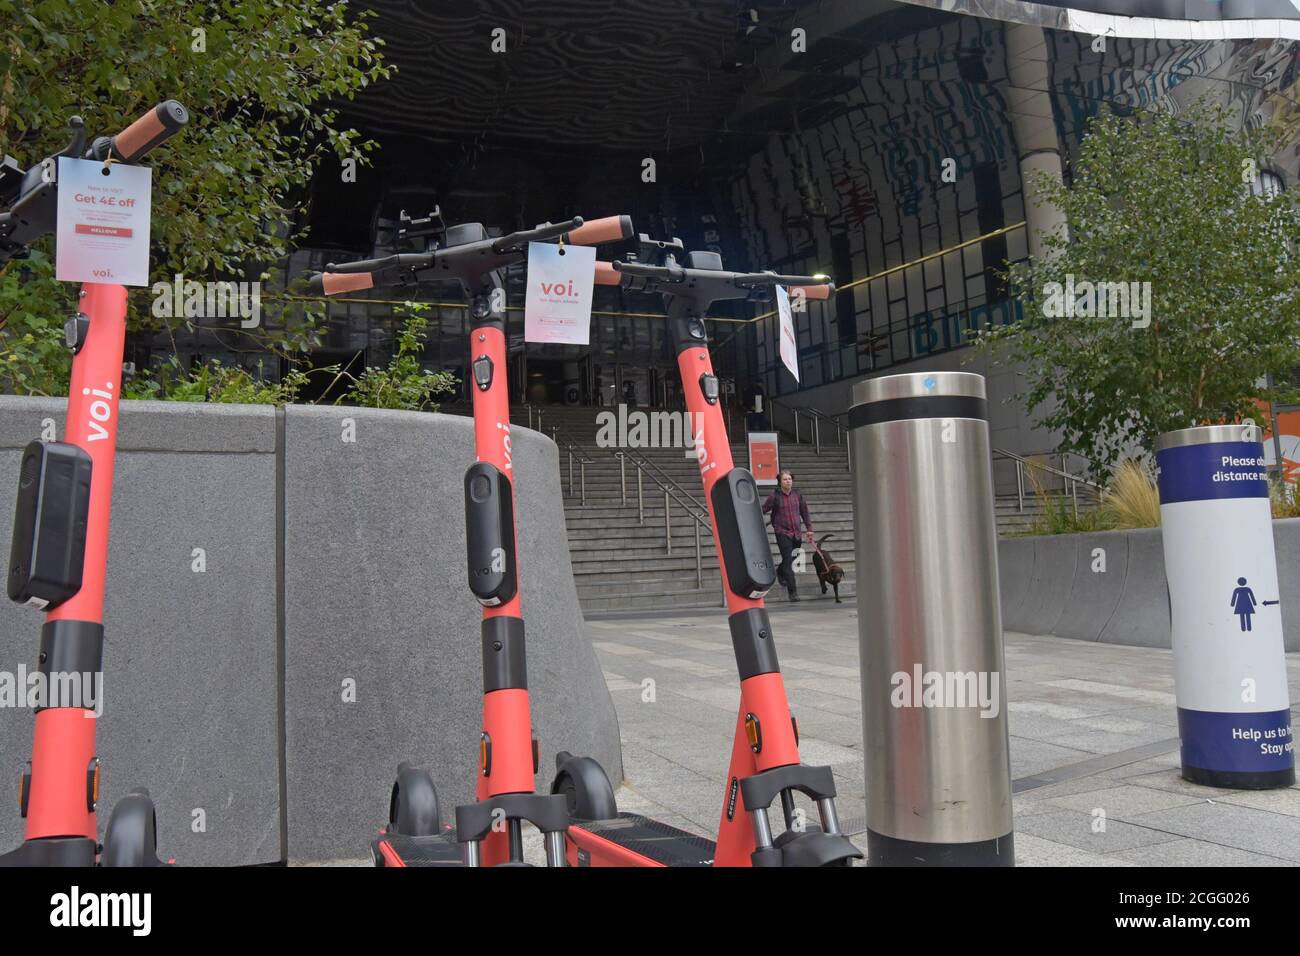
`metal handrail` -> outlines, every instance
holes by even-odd
[[[574,497],[574,467],[575,453],[578,459],[580,475],[580,496],[581,506],[586,507],[585,465],[593,463],[593,459],[589,458],[576,446],[570,442],[561,442],[554,429],[552,438],[560,449],[567,451],[568,467],[568,497]]]
[[[622,462],[629,461],[638,470],[638,474],[644,473],[666,494],[670,494],[686,513],[695,519],[697,523],[711,529],[710,521],[690,506],[693,505],[707,513],[702,504],[668,476],[661,471],[662,479],[653,472],[657,466],[632,452],[623,450],[613,451],[614,456]],[[638,487],[638,522],[644,525],[644,507],[642,489]],[[625,470],[620,465],[620,480],[623,505],[627,503]],[[681,500],[684,496],[689,501],[689,505]],[[671,545],[667,549],[671,554]]]
[[[1078,486],[1082,484],[1093,489],[1099,497],[1103,491],[1102,486],[1090,480],[1061,469],[1035,462],[1015,453],[999,448],[991,449],[993,459],[1009,459],[1016,462],[1017,480],[1018,513],[1023,513],[1025,496],[1024,483],[1026,469],[1033,468],[1061,478],[1063,482],[1063,489],[1068,488],[1073,504],[1074,516],[1078,517]],[[1066,453],[1052,452],[1061,455],[1063,466]]]
[[[643,475],[648,476],[664,493],[665,529],[665,546],[667,554],[672,555],[670,499],[677,502],[688,516],[694,520],[694,544],[697,584],[697,589],[702,589],[703,583],[700,531],[702,527],[712,534],[712,526],[709,520],[681,499],[685,497],[695,507],[708,513],[702,504],[653,463],[647,459],[627,450],[617,450],[611,454],[620,461],[620,486],[623,505],[627,505],[626,463],[630,461],[636,470],[638,519],[640,526],[645,524],[644,504]],[[655,473],[656,469],[664,476],[662,481]],[[722,603],[725,607],[726,596],[724,587]]]
[[[670,485],[681,495],[687,498],[702,514],[707,515],[708,511],[706,506],[697,498],[685,489],[657,463],[645,456],[629,450],[627,453],[634,463],[638,463],[643,466],[649,471],[656,473],[662,480]]]
[[[773,408],[780,407],[791,413],[795,443],[801,445],[800,415],[806,415],[811,421],[812,438],[809,443],[813,445],[816,454],[821,455],[820,431],[820,423],[824,421],[834,426],[836,433],[836,445],[844,444],[848,429],[839,416],[826,413],[810,406],[794,406],[777,399],[767,399]],[[775,416],[773,416],[773,423],[775,428]]]

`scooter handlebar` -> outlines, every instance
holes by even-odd
[[[177,101],[169,99],[152,108],[115,136],[97,139],[87,154],[90,159],[113,159],[130,165],[137,162],[185,126],[189,120],[189,114],[185,107]]]
[[[598,260],[595,264],[595,285],[617,286],[621,283],[621,276],[612,263]]]
[[[326,272],[314,274],[309,280],[308,286],[310,294],[314,296],[329,296],[351,291],[359,291],[373,288],[375,284],[374,272],[347,273]]]
[[[307,283],[310,294],[326,296],[372,288],[381,282],[405,271],[413,272],[429,267],[433,260],[433,254],[408,253],[391,255],[382,259],[362,260],[338,264],[328,262],[325,272],[312,275]]]
[[[388,273],[405,271],[414,272],[431,267],[439,256],[455,257],[459,253],[473,254],[471,245],[463,247],[453,246],[421,254],[397,254],[382,259],[364,260],[340,264],[329,263],[325,272],[312,275],[308,281],[309,295],[324,296],[372,288],[391,277]],[[579,216],[557,224],[546,223],[532,229],[509,234],[492,241],[491,248],[498,255],[512,255],[521,251],[530,243],[561,239],[576,245],[593,245],[630,238],[635,232],[629,215],[607,217],[587,223]],[[597,263],[597,284],[617,285],[621,279],[608,263]]]
[[[685,269],[677,265],[653,265],[639,262],[618,260],[611,264],[613,269],[624,275],[643,278],[661,279],[676,282],[684,281],[686,273]]]
[[[738,288],[747,289],[779,285],[784,286],[788,294],[796,289],[800,290],[806,300],[828,300],[834,289],[834,283],[826,276],[793,276],[770,273],[736,274],[733,281]]]
[[[835,289],[834,283],[825,279],[824,284],[804,286],[796,286],[803,290],[804,295],[807,300],[828,300]]]
[[[825,276],[807,276],[785,275],[767,272],[757,273],[736,273],[733,278],[733,282],[739,287],[782,285],[789,287],[811,287],[824,285],[830,283],[830,279]]]
[[[569,233],[566,238],[571,244],[589,246],[631,239],[635,233],[631,217],[627,215],[617,215],[589,221]]]
[[[574,216],[569,222],[555,224],[547,223],[532,229],[512,233],[495,240],[492,244],[493,251],[499,254],[503,254],[519,250],[525,247],[531,242],[541,242],[562,237],[577,229],[583,225],[583,218]]]

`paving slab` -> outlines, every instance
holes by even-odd
[[[1221,790],[1189,783],[1180,777],[1171,652],[1166,649],[1009,632],[1004,634],[1012,774],[1025,788],[1013,796],[1017,864],[1039,866],[1211,866],[1286,865],[1300,861],[1300,788],[1260,792]],[[691,831],[710,835],[717,825],[720,776],[725,773],[739,692],[723,613],[709,625],[701,615],[588,622],[588,633],[607,676],[623,736],[626,786],[618,793],[621,808],[663,817]],[[806,762],[830,764],[838,790],[841,821],[865,820],[860,684],[857,674],[856,621],[841,608],[797,608],[779,615],[779,654]],[[1300,700],[1300,654],[1288,655],[1292,700]],[[640,681],[648,675],[657,679],[655,704],[642,703]],[[1093,832],[1095,808],[1106,811],[1105,832]],[[1049,774],[1057,782],[1043,784],[1039,777]]]

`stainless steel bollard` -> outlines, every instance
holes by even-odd
[[[1012,805],[993,490],[984,377],[959,371],[891,375],[862,382],[853,387],[850,421],[853,471],[869,865],[1013,865]]]

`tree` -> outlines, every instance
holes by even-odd
[[[152,206],[153,277],[170,281],[175,272],[200,279],[237,274],[248,281],[267,278],[267,267],[305,237],[294,213],[318,164],[329,154],[362,165],[376,144],[339,125],[334,104],[392,72],[366,27],[373,13],[353,11],[344,0],[323,3],[305,0],[0,0],[0,149],[30,165],[67,144],[69,115],[81,114],[91,135],[116,132],[159,101],[175,97],[191,112],[190,126],[147,160],[154,170]],[[26,270],[21,296],[0,281],[0,349],[14,350],[27,334],[54,336],[73,304],[76,287],[55,282],[47,269],[28,270],[17,260],[5,270]],[[22,323],[32,301],[43,301],[56,329],[31,329]],[[132,327],[158,322],[150,316],[148,289],[132,292]],[[283,329],[270,338],[301,349],[310,339]],[[2,383],[10,390],[25,390],[12,377]],[[265,328],[248,332],[269,345]],[[52,237],[39,245],[52,254]]]
[[[1000,364],[1023,363],[1025,387],[1017,397],[1040,414],[1037,422],[1062,434],[1062,448],[1090,457],[1106,470],[1136,443],[1150,452],[1159,433],[1200,424],[1263,417],[1257,400],[1292,400],[1293,392],[1282,384],[1270,389],[1260,384],[1269,373],[1284,384],[1300,359],[1300,262],[1293,245],[1300,234],[1300,216],[1292,192],[1266,196],[1260,174],[1284,139],[1276,128],[1234,127],[1226,110],[1199,102],[1184,113],[1140,112],[1127,119],[1105,110],[1090,123],[1067,187],[1040,174],[1028,185],[1064,213],[1069,234],[1048,237],[1044,256],[1010,268],[1011,293],[1025,305],[1023,322],[979,336]]]

